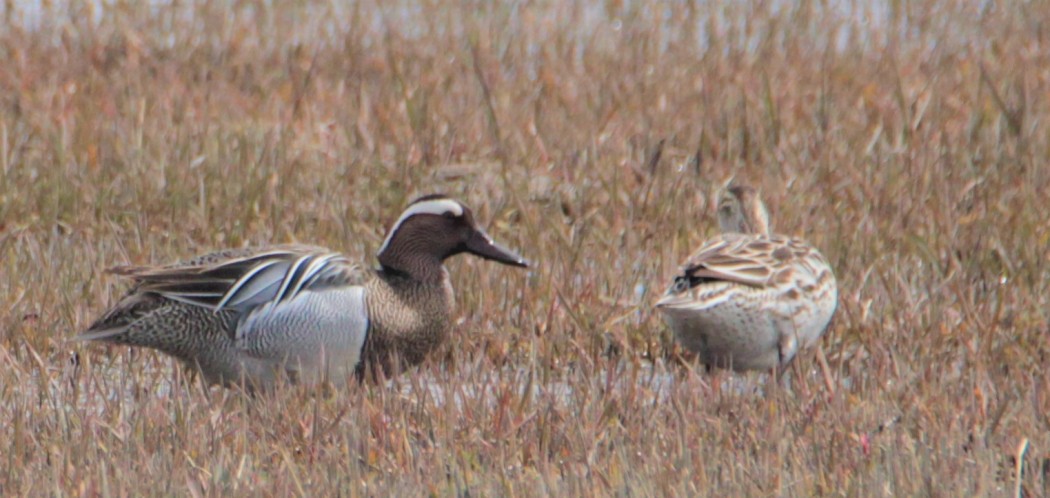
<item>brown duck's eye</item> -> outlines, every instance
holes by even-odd
[[[686,291],[690,286],[690,278],[683,276],[678,276],[674,281],[671,289],[673,293],[680,293]]]
[[[451,211],[446,211],[443,213],[443,217],[453,219],[451,218],[456,218],[456,214]]]

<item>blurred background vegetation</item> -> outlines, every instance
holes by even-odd
[[[543,495],[1042,496],[1050,494],[1050,331],[1047,324],[1048,264],[1050,5],[1041,2],[663,1],[552,2],[90,1],[5,2],[0,9],[0,421],[0,492],[7,494]],[[369,265],[386,229],[410,198],[435,191],[463,198],[493,235],[537,264],[526,273],[462,259],[449,262],[460,300],[455,338],[433,360],[386,385],[364,385],[325,395],[293,389],[260,400],[202,386],[155,352],[77,345],[67,340],[119,297],[125,285],[103,270],[119,263],[162,263],[219,247],[296,241],[338,248]],[[836,270],[841,294],[838,314],[823,342],[840,388],[826,392],[806,355],[790,388],[777,391],[765,374],[711,376],[676,357],[674,343],[650,306],[688,251],[717,230],[710,203],[715,190],[731,177],[762,189],[778,232],[800,236],[822,250]]]

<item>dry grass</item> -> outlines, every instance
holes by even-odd
[[[915,496],[1050,495],[1050,332],[1047,320],[1050,173],[1048,4],[1013,2],[979,11],[968,2],[892,2],[850,13],[847,2],[704,2],[610,1],[603,4],[480,2],[245,2],[113,2],[115,6],[46,1],[42,17],[24,16],[9,2],[0,15],[0,494],[389,495],[600,495]],[[454,340],[427,364],[385,385],[363,385],[327,397],[295,388],[259,399],[199,386],[157,353],[71,344],[69,338],[118,297],[124,285],[101,271],[114,264],[170,261],[210,248],[296,240],[336,247],[370,262],[384,231],[410,197],[436,190],[463,197],[495,235],[537,263],[530,273],[461,257],[451,263],[462,319]],[[709,206],[712,190],[731,175],[762,187],[780,231],[803,235],[827,254],[842,285],[839,313],[823,343],[841,388],[830,397],[814,372],[812,355],[803,356],[806,389],[774,390],[765,375],[734,376],[727,388],[711,390],[705,374],[667,360],[674,347],[650,304],[687,251],[716,229]]]

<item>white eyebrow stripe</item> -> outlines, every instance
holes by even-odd
[[[402,223],[412,216],[419,214],[424,214],[443,215],[448,212],[452,212],[454,216],[462,216],[464,212],[463,207],[460,203],[451,199],[443,198],[439,198],[418,202],[413,204],[406,209],[392,226],[387,235],[377,254],[382,254],[387,248],[393,236],[399,229]]]

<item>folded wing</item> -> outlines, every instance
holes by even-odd
[[[282,310],[295,303],[291,308],[309,309],[312,302],[335,306],[331,299],[340,297],[351,300],[345,306],[356,322],[358,314],[365,316],[362,294],[358,291],[347,293],[338,291],[358,287],[366,277],[360,268],[350,263],[345,256],[320,247],[289,245],[257,250],[248,249],[211,253],[185,262],[159,267],[118,267],[111,271],[134,280],[135,285],[123,300],[81,335],[80,339],[104,340],[118,336],[132,324],[172,301],[224,314],[231,313],[236,317],[237,329],[226,331],[232,336],[250,335],[253,330],[251,323],[260,323],[266,315],[275,313],[292,316]],[[338,320],[340,317],[324,316],[323,320]],[[277,332],[270,320],[269,332]],[[311,299],[296,300],[308,293]]]

